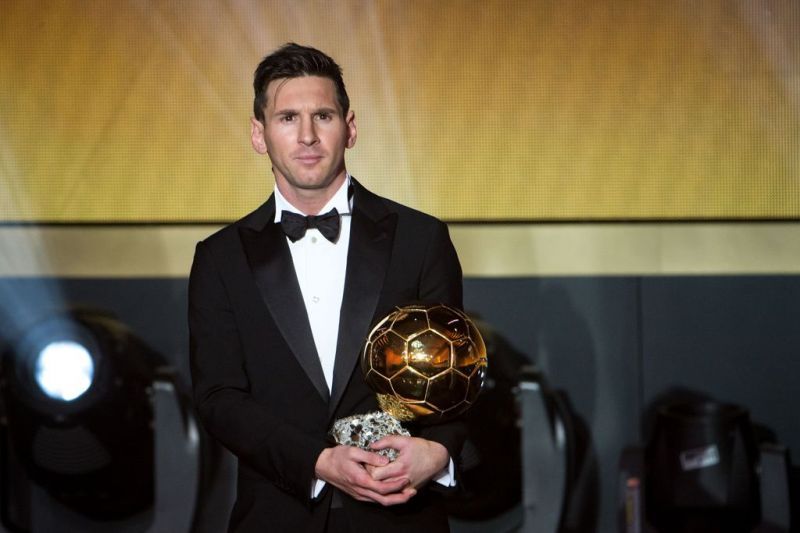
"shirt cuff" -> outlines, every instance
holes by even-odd
[[[433,477],[433,481],[442,485],[446,487],[454,487],[456,484],[454,473],[454,461],[450,457],[448,466],[440,471],[437,475]]]
[[[312,479],[311,496],[311,500],[318,498],[326,483],[324,480],[316,479]]]

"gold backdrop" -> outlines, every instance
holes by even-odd
[[[249,148],[252,70],[263,55],[289,40],[320,47],[341,63],[359,126],[359,142],[348,155],[349,170],[376,191],[449,220],[560,220],[800,218],[800,2],[747,0],[359,1],[277,1],[205,2],[162,0],[83,0],[0,2],[0,221],[199,222],[233,220],[259,204],[271,190],[269,164]]]

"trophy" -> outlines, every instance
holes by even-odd
[[[360,361],[361,370],[367,384],[376,394],[381,411],[347,417],[336,421],[330,433],[337,443],[356,446],[368,451],[372,443],[387,435],[396,434],[410,436],[409,431],[402,426],[402,422],[433,424],[451,419],[467,410],[476,400],[484,382],[487,365],[485,344],[478,330],[466,314],[449,306],[438,304],[434,305],[411,305],[398,307],[377,323],[368,336]],[[392,460],[396,458],[396,450],[386,449],[378,452]]]

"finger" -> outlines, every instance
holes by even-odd
[[[388,465],[382,466],[375,466],[367,464],[362,465],[366,471],[373,479],[378,480],[373,474],[377,470],[386,468],[393,463],[389,463]],[[382,478],[385,481],[389,476],[384,475]]]
[[[409,487],[401,491],[385,495],[377,493],[366,492],[359,496],[368,498],[375,502],[385,506],[397,505],[405,503],[414,496],[415,496],[417,492],[414,488]]]
[[[397,476],[391,479],[377,481],[368,476],[367,475],[368,480],[354,484],[359,488],[371,491],[376,493],[385,495],[397,492],[403,489],[409,485],[409,478]]]
[[[417,490],[412,487],[408,487],[399,492],[388,495],[381,496],[378,502],[384,505],[393,505],[405,503],[417,494]]]
[[[369,502],[378,503],[372,498],[367,496],[363,496],[353,491],[344,491],[348,494],[355,499],[359,501],[365,502]]]
[[[390,482],[380,482],[373,484],[360,484],[355,480],[350,482],[334,483],[335,486],[360,501],[377,501],[375,496],[384,496],[397,493],[410,487],[407,479],[400,479]]]
[[[394,483],[401,480],[407,484],[411,482],[407,476],[396,476],[398,477],[394,477],[381,480],[382,482],[387,483]]]
[[[393,448],[399,450],[407,444],[409,437],[405,437],[400,435],[389,435],[378,440],[370,445],[370,449],[379,450],[387,448]]]
[[[385,466],[390,462],[388,458],[377,453],[353,447],[350,453],[350,458],[353,460],[366,465],[371,465],[377,467]]]
[[[389,458],[378,453],[353,447],[351,458],[361,463],[374,466],[384,466],[389,464]]]
[[[387,481],[393,478],[401,477],[407,475],[408,471],[407,465],[399,460],[397,460],[385,466],[375,468],[371,473],[372,480],[381,481]]]
[[[358,463],[353,462],[348,464],[346,468],[342,471],[344,475],[338,483],[345,484],[347,489],[351,489],[360,488],[384,494],[395,492],[401,489],[409,483],[408,477],[404,479],[400,476],[391,476],[395,479],[387,480],[376,480]]]

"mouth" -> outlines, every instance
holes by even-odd
[[[304,165],[313,165],[323,159],[323,156],[318,154],[305,154],[303,155],[299,155],[294,157],[295,160]]]

